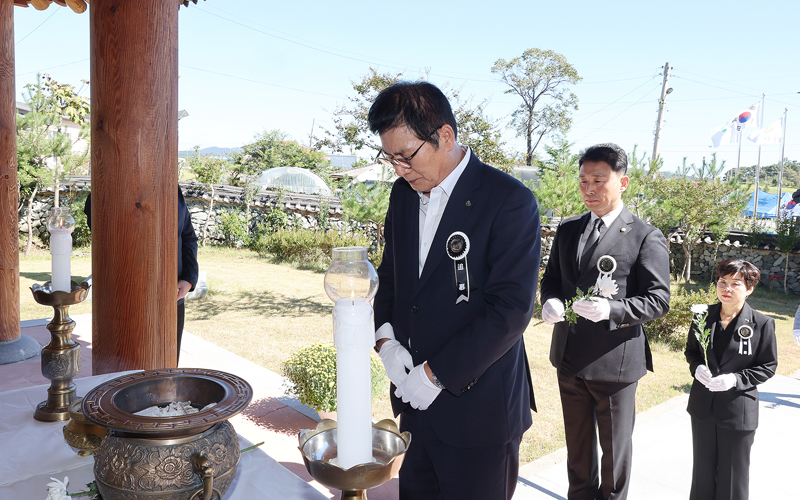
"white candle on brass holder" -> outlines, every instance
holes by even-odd
[[[71,214],[69,208],[53,208],[50,216],[47,220],[47,229],[51,233],[50,240],[50,250],[52,261],[52,268],[51,289],[54,291],[71,291],[71,278],[70,259],[72,248],[72,238],[71,234],[75,228],[76,224],[74,219]]]
[[[337,352],[337,466],[347,469],[360,464],[372,462],[371,376],[370,353],[374,343],[374,327],[373,312],[370,302],[377,292],[378,278],[374,268],[368,261],[366,247],[344,247],[333,249],[333,260],[324,279],[326,292],[335,303],[333,314],[334,340]]]

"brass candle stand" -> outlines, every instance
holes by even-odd
[[[43,376],[51,381],[51,385],[48,389],[48,398],[38,405],[33,418],[45,422],[64,421],[70,419],[69,410],[70,406],[76,399],[75,385],[72,379],[80,372],[81,366],[80,346],[72,338],[72,332],[76,324],[68,315],[69,306],[80,303],[87,297],[90,286],[89,282],[76,283],[71,280],[71,291],[54,291],[49,281],[42,285],[34,284],[31,288],[35,301],[42,305],[53,306],[55,315],[47,327],[51,335],[50,343],[41,349],[41,368]]]
[[[340,490],[342,500],[367,500],[367,490],[384,484],[398,473],[411,440],[411,434],[407,432],[400,432],[392,419],[385,419],[372,425],[372,445],[373,461],[344,469],[335,463],[338,455],[337,444],[337,421],[324,419],[314,429],[303,430],[299,434],[299,447],[307,470],[314,479],[324,486]]]

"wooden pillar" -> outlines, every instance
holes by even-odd
[[[0,0],[0,310],[0,342],[6,342],[20,338],[20,304],[18,236],[18,204],[16,134],[15,116],[16,116],[13,12],[14,6],[13,0]]]
[[[91,51],[91,129],[93,317],[93,375],[131,369],[153,369],[176,366],[177,256],[177,186],[178,2],[163,0],[93,0],[90,9]]]

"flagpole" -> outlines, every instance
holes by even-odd
[[[761,154],[761,147],[759,144],[758,149],[758,153],[757,164],[755,174],[755,183],[754,204],[753,223],[755,227],[757,217],[758,198],[759,190],[760,164]],[[759,121],[758,128],[763,128],[764,101],[765,94],[762,93],[762,97],[761,104],[759,112]],[[741,147],[741,134],[740,136],[740,149]]]
[[[781,158],[779,174],[778,197],[776,212],[776,215],[779,222],[781,218],[780,212],[782,193],[782,183],[784,163],[784,159],[786,131],[786,123],[788,108],[785,108],[783,121],[782,125],[783,125],[781,144]]]

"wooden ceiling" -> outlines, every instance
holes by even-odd
[[[32,6],[38,10],[46,10],[50,5],[54,3],[63,7],[68,7],[77,13],[82,13],[86,11],[90,0],[13,0],[14,5],[22,7]],[[188,7],[190,2],[197,4],[198,0],[173,0],[177,3]]]

